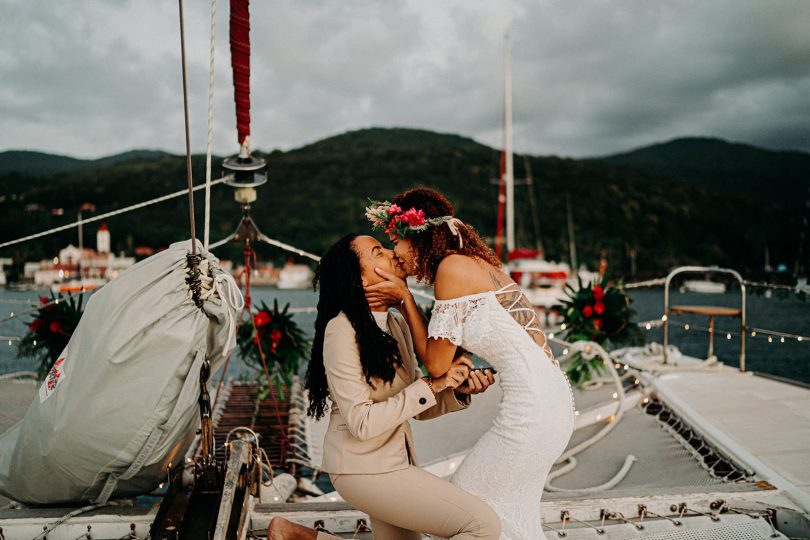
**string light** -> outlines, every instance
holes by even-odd
[[[784,343],[785,342],[785,338],[783,337],[781,337],[780,340],[781,343]]]
[[[562,352],[563,356],[566,356],[567,355],[569,351],[568,348],[564,348]]]
[[[768,336],[768,342],[771,343],[773,342],[773,340],[772,336]]]
[[[668,319],[668,317],[665,313],[661,318],[662,321],[667,321]]]
[[[554,339],[554,333],[550,333],[549,335],[549,339]]]
[[[647,323],[645,327],[648,330],[650,330],[652,327],[650,323]]]
[[[684,330],[688,331],[690,329],[690,325],[689,324],[685,324],[684,326]]]
[[[752,331],[751,333],[751,337],[755,337],[757,334],[757,332],[756,331]]]
[[[728,339],[726,340],[731,340],[732,336],[731,333],[727,333],[726,338]]]

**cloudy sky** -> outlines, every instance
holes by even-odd
[[[503,101],[503,35],[509,31],[513,45],[515,146],[519,151],[570,156],[596,156],[685,135],[708,135],[774,148],[810,150],[810,0],[581,0],[407,0],[393,3],[376,0],[254,0],[252,7],[253,145],[263,150],[293,148],[344,131],[373,126],[407,126],[463,134],[490,145],[500,145]],[[93,158],[137,147],[184,152],[177,2],[167,0],[75,0],[0,0],[0,150],[26,148]],[[185,0],[193,152],[205,152],[210,12],[209,0]],[[227,36],[228,1],[218,0],[214,152],[227,155],[237,151]]]

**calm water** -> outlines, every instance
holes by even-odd
[[[753,338],[747,336],[746,351],[747,368],[810,383],[810,341],[797,342],[794,338],[782,343],[776,337],[772,344],[759,335]],[[750,326],[808,336],[810,332],[810,302],[770,299],[755,296],[748,299],[748,325]],[[716,322],[715,352],[721,361],[737,367],[739,355],[739,336],[727,341],[725,331],[739,331],[739,320],[721,317]],[[292,307],[310,307],[316,305],[317,295],[309,290],[291,291],[264,288],[253,290],[254,303],[264,301],[270,305],[276,297],[281,305],[289,302]],[[693,330],[685,331],[682,324],[671,326],[671,342],[688,355],[705,358],[708,342],[708,333]],[[639,321],[660,318],[663,312],[663,291],[659,288],[634,292],[632,296]],[[671,304],[708,304],[721,306],[738,307],[740,302],[739,293],[717,295],[681,294],[676,292],[672,296]],[[37,368],[31,360],[17,358],[15,342],[2,341],[0,345],[0,374],[21,370]],[[37,292],[23,292],[0,290],[0,318],[6,318],[12,311],[19,312],[27,306],[3,303],[8,300],[37,302]],[[0,336],[20,336],[25,332],[30,316],[0,324]],[[252,372],[238,359],[234,357],[228,371],[229,376],[248,376]],[[311,335],[315,317],[315,313],[296,314],[297,322]],[[677,321],[695,326],[708,327],[707,317],[678,316]],[[663,341],[662,330],[656,328],[646,332],[647,341]]]

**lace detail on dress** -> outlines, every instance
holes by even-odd
[[[545,335],[540,326],[536,311],[529,301],[522,289],[515,283],[510,283],[494,292],[500,304],[512,317],[542,348],[550,360],[559,368],[559,363],[555,358]]]
[[[463,297],[447,300],[436,300],[432,312],[428,328],[428,338],[445,338],[458,346],[462,344],[465,325],[479,327],[485,319],[486,311],[486,298],[478,294],[473,297]]]

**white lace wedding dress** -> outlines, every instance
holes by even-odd
[[[499,412],[492,426],[475,445],[451,479],[453,483],[480,497],[492,506],[502,521],[502,540],[535,540],[545,538],[541,527],[540,502],[546,478],[554,462],[564,450],[573,432],[574,420],[574,403],[570,384],[554,358],[541,330],[534,310],[519,287],[512,283],[498,290],[435,302],[428,330],[430,338],[446,338],[467,350],[486,359],[498,372],[496,377],[504,393]]]

